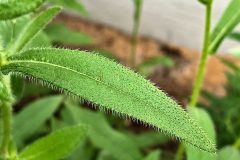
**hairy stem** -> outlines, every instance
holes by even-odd
[[[205,27],[205,31],[203,47],[200,62],[198,68],[197,76],[194,85],[194,89],[191,98],[191,102],[190,100],[189,106],[192,107],[196,106],[200,92],[202,85],[204,77],[204,74],[207,62],[208,56],[208,52],[210,36],[211,21],[212,7],[212,3],[209,3],[206,7]]]
[[[2,107],[1,105],[2,113],[2,127],[3,131],[1,147],[0,148],[0,152],[2,157],[7,158],[9,157],[8,148],[10,142],[11,134],[11,116],[12,118],[11,104],[7,102],[3,102]]]

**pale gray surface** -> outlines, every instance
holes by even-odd
[[[204,21],[204,7],[196,0],[145,0],[144,3],[141,27],[140,31],[142,35],[150,36],[157,39],[176,44],[185,46],[194,49],[200,50],[202,42]],[[86,7],[90,13],[90,18],[95,21],[109,25],[119,29],[126,32],[131,32],[132,26],[133,4],[132,0],[81,0]],[[214,24],[220,16],[223,10],[226,6],[229,0],[215,0],[213,18],[214,16]],[[234,41],[227,40],[223,46],[220,50],[225,52],[230,48],[239,46]]]

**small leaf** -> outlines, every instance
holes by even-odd
[[[159,150],[155,151],[154,151],[149,154],[146,158],[143,159],[145,160],[160,160],[161,151],[157,151]]]
[[[240,153],[238,149],[234,148],[231,146],[227,146],[225,147],[220,150],[219,149],[218,156],[218,160],[239,160],[240,158]]]
[[[48,35],[51,40],[51,41],[60,43],[70,45],[88,45],[93,44],[93,39],[89,36],[83,33],[75,31],[73,31],[69,29],[62,24],[58,23],[56,23],[49,25],[45,30],[45,31]]]
[[[230,38],[239,42],[240,42],[240,32],[233,32],[235,33],[231,33],[229,36]]]
[[[167,143],[165,142],[169,141],[169,137],[166,136],[157,132],[156,132],[150,131],[152,132],[148,132],[139,134],[135,135],[137,134],[131,134],[127,136],[130,136],[131,138],[136,144],[139,148],[142,148],[155,146],[157,145]]]
[[[229,2],[229,4],[227,8],[219,21],[211,34],[211,40],[209,46],[209,53],[214,54],[215,54],[220,45],[226,36],[228,36],[239,23],[240,21],[240,0],[231,0],[231,2]]]
[[[205,5],[207,5],[211,4],[213,0],[198,0],[199,2]]]
[[[17,144],[21,144],[25,139],[30,137],[31,136],[46,122],[46,120],[50,118],[59,106],[62,100],[62,96],[53,96],[51,97],[43,98],[32,103],[27,106],[19,113],[15,116],[14,115],[13,132],[13,136]]]
[[[29,13],[33,11],[43,4],[45,0],[10,0],[12,1],[4,2],[0,2],[0,20],[2,20],[13,19],[23,15]]]
[[[62,8],[57,7],[53,7],[43,12],[29,23],[26,26],[18,37],[18,38],[15,43],[13,47],[12,53],[15,53],[21,50],[35,37],[37,33],[43,29],[52,19],[53,18],[58,14],[61,9]]]
[[[79,14],[85,16],[89,15],[88,14],[88,13],[84,6],[81,2],[80,0],[48,0],[52,3],[56,5],[59,5],[70,11],[74,11]]]
[[[22,97],[25,85],[23,78],[15,76],[11,76],[11,81],[12,91],[15,99],[18,100]]]
[[[168,57],[164,56],[158,56],[160,57],[155,57],[148,60],[147,60],[141,64],[137,67],[137,71],[142,75],[144,76],[148,76],[150,74],[150,70],[155,67],[160,66],[173,67],[174,65],[174,61]]]
[[[47,136],[40,139],[24,149],[20,154],[20,159],[29,160],[58,160],[64,158],[72,152],[83,139],[85,137],[87,129],[86,126],[80,125],[76,125],[78,126],[69,127],[63,128],[65,129],[60,129],[54,132]]]
[[[199,124],[208,135],[214,143],[216,138],[216,137],[214,125],[209,115],[205,110],[201,109],[194,107],[196,108],[191,108],[189,112],[193,118],[195,118],[198,122]],[[186,148],[187,152],[187,159],[190,160],[216,160],[216,155],[209,153],[205,151],[201,151],[197,150],[191,146],[187,146]]]
[[[175,136],[198,147],[211,152],[215,152],[215,147],[205,133],[185,111],[175,102],[171,98],[167,97],[165,93],[155,87],[151,83],[132,71],[103,57],[82,51],[75,51],[60,49],[33,49],[9,58],[9,63],[1,67],[1,70],[6,74],[11,72],[27,76],[34,77],[38,80],[43,80],[46,84],[55,86],[77,96],[82,97],[87,100],[123,115],[127,115],[149,124],[162,130],[167,133]]]

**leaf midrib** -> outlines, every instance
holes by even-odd
[[[48,65],[60,68],[65,69],[72,72],[76,73],[82,76],[84,76],[92,80],[102,84],[108,87],[109,88],[116,90],[118,92],[119,92],[124,95],[126,94],[131,96],[132,98],[136,100],[136,102],[140,101],[144,101],[148,104],[154,108],[155,108],[155,106],[151,104],[152,103],[145,100],[142,100],[135,96],[135,95],[125,91],[117,88],[104,82],[90,76],[84,73],[82,73],[73,69],[72,68],[59,65],[47,62],[43,62],[34,60],[13,60],[8,63],[32,63],[39,64]],[[75,93],[78,96],[82,97],[82,95],[79,95]],[[142,120],[143,122],[145,121],[143,120]],[[71,90],[70,92],[72,93]],[[149,123],[148,121],[147,123]]]

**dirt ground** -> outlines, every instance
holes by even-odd
[[[171,44],[166,44],[150,38],[144,37],[140,37],[138,41],[137,50],[137,63],[140,64],[145,60],[151,58],[162,55],[166,55],[170,57],[174,60],[176,65],[172,68],[162,67],[158,67],[153,70],[151,75],[148,78],[158,86],[167,92],[171,96],[178,100],[182,104],[186,104],[187,101],[192,89],[193,83],[196,73],[196,69],[198,64],[199,58],[199,54],[195,51],[184,47]],[[74,30],[83,32],[93,37],[95,42],[94,45],[88,46],[69,46],[75,49],[93,50],[97,48],[102,49],[109,52],[114,54],[120,61],[124,65],[129,66],[128,64],[131,51],[131,40],[130,36],[120,31],[109,26],[104,25],[93,22],[77,17],[71,15],[64,14],[60,14],[56,20],[64,23],[70,28]],[[227,83],[227,80],[225,76],[225,72],[230,70],[224,66],[218,56],[214,56],[209,58],[207,66],[206,74],[203,89],[218,96],[223,96],[226,94],[224,88]],[[240,62],[229,56],[223,56],[228,59],[236,63],[240,64]]]

